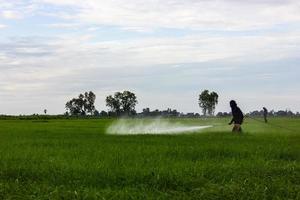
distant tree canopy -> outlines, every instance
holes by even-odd
[[[107,96],[106,101],[106,105],[111,108],[111,112],[115,113],[117,116],[124,115],[131,115],[136,113],[135,108],[136,104],[138,103],[137,98],[135,94],[129,91],[126,91],[122,92],[116,92],[113,97],[112,95]]]
[[[169,109],[164,110],[160,110],[156,109],[152,111],[151,112],[150,108],[144,108],[141,113],[138,113],[138,116],[145,117],[176,117],[180,116],[181,112],[180,114],[176,109],[167,108]]]
[[[65,108],[66,106],[67,112],[71,115],[86,115],[88,114],[93,115],[96,110],[94,105],[96,97],[96,96],[91,90],[90,92],[86,92],[83,94],[81,94],[77,97],[79,98],[74,98],[66,103]]]
[[[209,90],[204,90],[199,96],[198,102],[201,109],[202,109],[203,115],[213,115],[215,111],[216,106],[218,103],[218,97],[219,97],[217,93],[215,92],[211,92],[210,94]]]

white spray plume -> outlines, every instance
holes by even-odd
[[[163,120],[159,119],[149,120],[136,120],[120,119],[109,126],[107,130],[107,134],[126,135],[148,134],[172,134],[189,133],[212,127],[213,126],[193,126],[183,125],[179,123],[173,123]]]

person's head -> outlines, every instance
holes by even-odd
[[[230,107],[233,108],[237,107],[237,105],[236,101],[232,100],[230,102]]]

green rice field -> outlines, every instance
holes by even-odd
[[[248,118],[243,127],[244,133],[240,135],[231,133],[231,126],[228,126],[229,118],[213,118],[209,119],[163,119],[173,123],[179,123],[192,126],[207,125],[214,127],[188,134],[164,135],[112,135],[106,134],[106,129],[117,119],[60,119],[38,120],[0,120],[0,199],[144,199],[259,199],[300,199],[300,118],[270,118],[270,125]]]

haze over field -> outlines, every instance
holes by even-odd
[[[266,106],[271,109],[290,109],[296,111],[300,110],[299,78],[300,70],[300,2],[296,0],[253,0],[249,1],[225,0],[210,1],[202,0],[167,0],[161,1],[145,0],[141,1],[133,0],[16,0],[12,1],[0,0],[0,113],[15,114],[25,114],[40,113],[47,107],[49,114],[63,113],[66,101],[82,92],[92,90],[97,95],[96,106],[98,110],[105,109],[105,97],[113,92],[128,89],[135,92],[139,100],[138,111],[145,107],[163,109],[170,107],[185,112],[200,112],[197,102],[199,93],[206,88],[218,92],[220,99],[217,111],[229,111],[228,101],[233,98],[237,100],[240,106],[245,112]]]
[[[147,134],[151,134],[155,135],[160,134],[166,135],[164,134],[189,134],[193,133],[198,132],[205,129],[211,128],[214,126],[208,125],[196,126],[186,125],[176,122],[178,123],[173,123],[169,121],[156,118],[158,119],[138,120],[130,120],[122,119],[118,120],[110,125],[106,131],[107,134],[122,135],[130,135]]]

